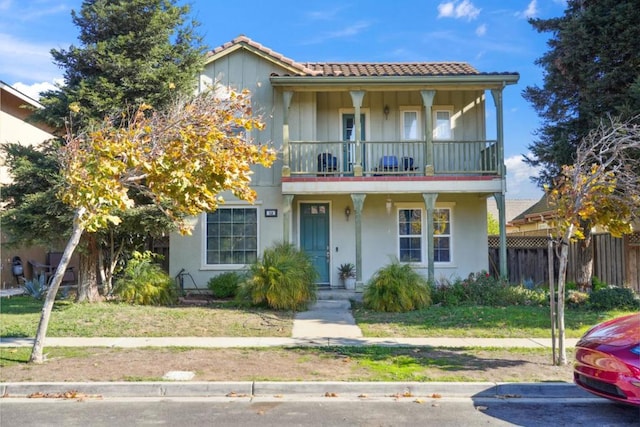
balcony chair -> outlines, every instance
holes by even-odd
[[[389,172],[398,171],[398,158],[395,156],[383,156],[380,160],[379,166],[378,170],[381,171]]]
[[[337,166],[337,157],[329,153],[320,153],[317,157],[317,171],[320,172],[329,172],[329,173],[337,171],[338,167]],[[324,174],[319,174],[322,175]]]

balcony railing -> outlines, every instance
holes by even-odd
[[[289,163],[291,176],[313,175],[318,176],[346,176],[353,175],[356,162],[356,143],[340,141],[289,141]],[[433,141],[431,157],[434,174],[439,175],[484,175],[499,174],[497,144],[495,140],[483,141]],[[427,150],[428,144],[424,141],[406,141],[390,142],[364,141],[360,143],[363,176],[401,175],[408,176],[413,175],[424,176],[427,163]]]

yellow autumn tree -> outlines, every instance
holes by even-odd
[[[555,357],[555,332],[554,335],[554,363],[559,365],[567,363],[565,343],[564,300],[569,247],[570,242],[584,238],[588,231],[583,228],[587,224],[604,227],[614,236],[620,236],[632,231],[632,224],[640,216],[640,127],[637,118],[624,122],[610,118],[603,122],[583,139],[577,150],[575,163],[564,167],[553,188],[547,189],[550,205],[555,207],[557,213],[555,223],[555,239],[559,246],[557,251],[559,260],[557,290],[558,300],[554,308],[553,287],[553,278],[550,277],[552,296],[552,314],[555,321],[552,327],[558,331],[558,358]]]
[[[219,193],[230,190],[237,198],[250,202],[255,201],[256,193],[250,186],[253,165],[270,167],[275,159],[275,153],[268,145],[257,145],[252,142],[251,133],[264,129],[264,123],[253,114],[249,92],[210,90],[184,102],[179,102],[165,111],[155,111],[145,104],[135,111],[106,119],[97,127],[85,130],[79,134],[68,134],[60,155],[65,185],[59,196],[75,210],[73,230],[45,299],[30,359],[34,363],[42,363],[44,341],[53,304],[68,262],[84,231],[93,231],[120,220],[116,213],[134,205],[134,200],[129,197],[129,190],[134,188],[154,202],[178,227],[182,233],[191,233],[185,221],[186,217],[213,211],[224,202]]]

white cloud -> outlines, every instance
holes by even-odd
[[[539,199],[543,194],[542,190],[535,184],[531,182],[531,177],[537,177],[539,173],[540,168],[533,167],[525,163],[521,155],[518,155],[505,158],[505,163],[507,170],[507,198],[530,199]]]
[[[483,24],[476,28],[476,35],[480,36],[484,36],[485,35],[487,31],[487,27],[486,24]]]
[[[56,84],[60,84],[63,82],[61,78],[52,83],[50,82],[37,82],[29,85],[21,82],[12,83],[12,87],[21,92],[25,94],[35,100],[39,99],[41,93],[48,90],[56,90]]]
[[[531,1],[528,5],[527,9],[523,12],[524,17],[528,18],[532,18],[536,16],[538,13],[537,4],[537,0],[531,0]]]
[[[46,42],[42,43],[35,43],[29,42],[5,33],[0,33],[0,68],[3,72],[5,80],[9,77],[13,80],[34,82],[41,81],[51,81],[61,76],[61,71],[53,64],[50,52],[52,46]]]
[[[437,6],[438,12],[438,18],[444,17],[447,18],[454,18],[456,19],[465,18],[470,21],[477,18],[481,10],[474,6],[470,0],[463,0],[462,2],[458,1],[452,1],[441,3]]]

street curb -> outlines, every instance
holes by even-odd
[[[71,396],[130,397],[280,397],[284,396],[315,397],[329,396],[334,397],[386,396],[409,397],[505,398],[591,398],[592,396],[571,383],[511,383],[473,382],[457,383],[435,382],[246,382],[88,382],[84,383],[62,382],[31,383],[27,382],[13,383],[0,383],[0,395],[4,398],[16,398],[33,396],[58,397],[70,392]]]

